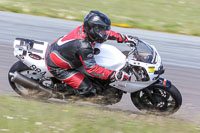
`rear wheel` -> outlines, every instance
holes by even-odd
[[[144,111],[148,113],[154,114],[167,115],[176,112],[180,107],[182,103],[182,97],[180,93],[177,88],[173,85],[172,84],[170,88],[162,87],[164,86],[159,86],[148,88],[147,88],[151,94],[150,94],[154,99],[156,102],[154,103],[153,104],[147,95],[144,90],[139,91],[131,94],[131,99],[134,105],[140,110]]]
[[[12,89],[20,95],[27,98],[42,99],[48,99],[50,95],[45,92],[37,89],[34,89],[26,88],[16,83],[11,81],[11,77],[8,73],[8,79],[10,84],[12,88]],[[20,61],[17,62],[10,68],[9,73],[13,73],[17,71],[18,72],[23,75],[29,78],[33,79],[37,81],[40,81],[41,77],[42,79],[41,75],[37,74],[36,72],[32,70]],[[42,81],[45,82],[51,82],[49,81]],[[45,85],[44,83],[41,84]]]

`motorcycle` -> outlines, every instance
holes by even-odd
[[[123,81],[117,81],[113,82],[106,80],[97,79],[92,77],[87,74],[83,67],[78,68],[78,70],[85,74],[92,82],[97,92],[96,96],[91,97],[91,99],[96,99],[91,102],[99,104],[109,105],[117,103],[121,100],[123,94],[130,93],[130,97],[133,104],[140,110],[154,114],[171,114],[177,111],[180,107],[182,103],[182,97],[179,91],[170,81],[160,77],[165,71],[159,54],[154,45],[151,45],[140,39],[139,38],[136,44],[129,44],[130,50],[122,52],[112,45],[104,44],[96,44],[94,50],[94,57],[98,65],[113,70],[118,71],[120,70],[126,72],[129,76],[131,80]],[[49,46],[49,42],[20,38],[16,38],[14,42],[14,54],[19,60],[10,69],[8,73],[8,80],[13,90],[23,97],[49,99],[49,98],[68,99],[73,97],[75,100],[80,99],[76,94],[73,88],[63,82],[58,80],[49,72],[45,62],[45,55]]]

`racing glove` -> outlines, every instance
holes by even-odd
[[[129,77],[125,72],[121,71],[115,71],[111,76],[110,78],[111,82],[118,81],[123,81],[131,79]]]

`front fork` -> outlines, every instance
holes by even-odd
[[[158,101],[152,94],[150,89],[154,90],[152,89],[157,88],[170,88],[171,86],[171,82],[170,81],[163,78],[159,78],[156,82],[143,90],[143,92],[148,98],[153,105],[155,105],[159,102]]]

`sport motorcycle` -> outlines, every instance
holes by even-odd
[[[107,44],[96,44],[94,50],[94,57],[98,65],[111,70],[118,71],[122,71],[129,75],[130,79],[126,81],[118,81],[112,82],[108,80],[103,80],[92,77],[87,74],[83,67],[78,68],[78,70],[85,74],[91,81],[97,93],[95,96],[91,96],[91,101],[98,104],[109,105],[117,103],[121,100],[123,94],[130,93],[131,102],[140,110],[153,114],[171,114],[177,111],[180,107],[182,103],[182,97],[178,89],[168,80],[160,77],[165,71],[159,54],[154,45],[151,45],[140,39],[139,38],[136,44],[129,44],[130,50],[121,52],[114,46]],[[50,44],[48,42],[28,39],[20,38],[16,38],[14,41],[14,55],[20,60],[13,64],[8,73],[8,80],[13,90],[23,97],[32,98],[48,99],[52,98],[77,100],[81,98],[77,96],[75,90],[71,87],[63,82],[58,80],[49,72],[45,62],[45,54]],[[84,99],[89,99],[90,98],[83,98]]]

